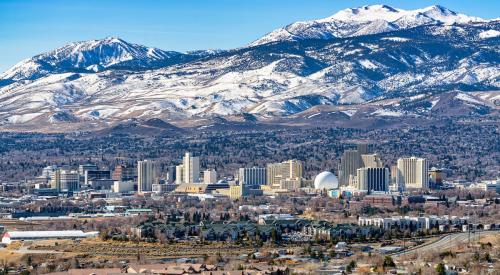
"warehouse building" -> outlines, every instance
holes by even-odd
[[[76,239],[97,237],[99,232],[84,232],[80,230],[66,230],[64,231],[9,231],[4,234],[2,238],[2,243],[9,244],[13,241],[38,240],[57,239]]]

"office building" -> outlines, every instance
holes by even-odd
[[[61,169],[58,169],[52,173],[51,180],[51,186],[52,188],[58,190],[56,191],[61,191],[62,187],[61,189]]]
[[[51,181],[51,187],[59,191],[76,191],[80,189],[80,177],[78,172],[76,171],[71,171],[58,169],[58,170],[54,172]]]
[[[40,177],[51,180],[53,173],[58,170],[58,167],[55,165],[51,165],[53,166],[48,166],[44,168],[43,168],[42,172],[42,176]]]
[[[359,152],[358,153],[362,155],[365,154],[371,154],[372,152],[371,144],[361,143],[362,144],[357,144],[357,149],[355,150]]]
[[[422,158],[410,157],[412,158],[402,158],[398,159],[397,164],[397,172],[396,179],[398,190],[405,190],[411,188],[429,188],[428,171],[428,165],[426,159]]]
[[[266,184],[273,188],[280,189],[282,184],[282,181],[287,180],[290,184],[290,180],[300,181],[303,176],[303,164],[301,160],[292,159],[294,160],[289,160],[279,163],[273,163],[267,164],[266,169]]]
[[[179,185],[183,183],[184,183],[184,167],[181,163],[181,165],[177,165],[176,168],[175,179],[175,183]]]
[[[371,168],[383,167],[383,166],[382,162],[377,154],[362,154],[361,157],[363,165],[363,167],[373,167]]]
[[[176,180],[176,166],[171,165],[166,167],[166,182],[169,184],[173,184]]]
[[[229,197],[234,200],[235,199],[239,199],[248,195],[248,187],[243,186],[239,185],[234,185],[236,186],[230,186],[229,191]]]
[[[433,167],[429,170],[429,182],[430,188],[436,188],[442,185],[443,183],[443,171],[440,169]]]
[[[303,180],[302,178],[298,178],[290,179],[292,178],[288,178],[286,179],[282,179],[280,182],[280,186],[279,184],[280,189],[285,190],[296,190],[302,187],[303,187]]]
[[[215,170],[213,169],[208,169],[204,171],[203,176],[204,174],[204,179],[203,181],[205,184],[216,183],[217,179],[217,174]]]
[[[88,171],[98,170],[98,166],[97,165],[88,163],[89,164],[85,164],[79,165],[78,173],[83,176],[87,170]]]
[[[282,167],[281,173],[283,179],[295,179],[302,178],[303,174],[303,165],[301,161],[299,160],[294,160],[296,159],[292,160],[285,161],[281,163]]]
[[[363,166],[363,161],[360,153],[356,150],[345,150],[341,158],[338,171],[339,175],[339,186],[346,186],[352,184],[352,178],[357,175],[357,169],[364,167]]]
[[[379,167],[366,167],[357,169],[357,190],[365,190],[369,192],[374,191],[385,191],[383,192],[389,191],[389,171],[387,168]]]
[[[137,180],[137,168],[132,165],[116,165],[114,169],[112,177],[114,181],[133,181]]]
[[[152,191],[152,185],[156,177],[156,169],[155,164],[153,161],[149,160],[145,160],[143,161],[139,161],[138,164],[138,192],[141,193],[148,192]]]
[[[266,175],[267,179],[266,180],[266,184],[272,187],[278,187],[282,178],[282,164],[280,163],[268,163],[266,167]]]
[[[84,175],[84,184],[88,186],[92,184],[93,181],[98,180],[111,180],[111,171],[107,170],[85,170]]]
[[[199,162],[199,157],[194,157],[188,152],[184,156],[183,160],[183,164],[184,176],[183,177],[184,183],[195,183],[199,182],[200,169]]]
[[[171,192],[172,192],[179,186],[176,184],[162,184],[156,183],[152,185],[152,192],[159,195]]]
[[[97,190],[112,190],[114,184],[114,180],[112,179],[97,179],[89,181],[89,185],[92,189]]]
[[[238,171],[238,178],[240,185],[245,186],[253,187],[257,187],[265,184],[267,179],[266,174],[266,168],[253,167],[251,168],[240,168]]]
[[[114,181],[113,187],[113,191],[116,193],[127,193],[134,192],[135,186],[134,182],[132,181]]]
[[[391,173],[391,185],[396,185],[397,181],[395,180],[397,180],[397,176],[398,170],[397,165],[393,165],[392,167],[391,165],[390,175]]]

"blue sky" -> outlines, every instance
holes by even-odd
[[[200,49],[227,49],[242,46],[279,27],[296,21],[315,19],[326,17],[341,9],[374,4],[385,4],[404,9],[413,9],[438,4],[456,11],[485,18],[499,18],[500,0],[455,0],[429,1],[425,0],[409,1],[305,0],[140,0],[88,0],[82,1],[45,0],[0,0],[0,71],[4,71],[21,60],[43,52],[51,50],[70,42],[116,36],[127,41],[168,50],[182,51]]]

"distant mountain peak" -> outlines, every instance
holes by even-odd
[[[23,61],[0,76],[0,129],[17,125],[31,127],[69,125],[86,129],[128,121],[117,128],[140,132],[144,130],[156,132],[172,128],[168,123],[193,118],[208,128],[218,124],[231,124],[233,120],[248,123],[258,120],[284,117],[306,119],[357,119],[361,117],[422,117],[452,113],[458,115],[498,115],[500,95],[498,44],[500,37],[500,21],[486,21],[454,12],[440,6],[434,6],[412,11],[403,10],[384,5],[374,5],[345,10],[325,19],[294,23],[272,33],[257,47],[252,46],[220,51],[171,52],[131,43],[115,37],[75,42]],[[457,96],[440,96],[455,90]],[[205,117],[217,117],[209,120]]]
[[[16,81],[21,80],[33,80],[55,72],[59,73],[72,72],[98,72],[112,67],[127,68],[132,69],[143,68],[147,69],[158,64],[168,63],[169,59],[178,57],[184,54],[171,51],[164,51],[156,48],[130,43],[118,37],[105,37],[107,38],[82,41],[70,43],[52,51],[37,55],[33,57],[20,62],[10,69],[0,75],[0,79],[7,79]]]
[[[399,9],[386,5],[369,5],[356,8],[349,8],[339,11],[328,18],[293,23],[283,28],[277,29],[250,44],[254,46],[277,41],[293,41],[307,39],[325,39],[351,37],[362,35],[380,33],[430,24],[463,24],[473,22],[485,22],[486,20],[477,17],[473,17],[458,13],[439,5],[430,6],[422,9],[410,10]]]

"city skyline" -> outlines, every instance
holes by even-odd
[[[313,0],[171,0],[167,1],[101,0],[0,0],[0,260],[0,274],[36,274],[59,275],[92,274],[237,274],[241,275],[344,274],[488,274],[500,271],[500,76],[500,1],[441,0],[437,1]]]

